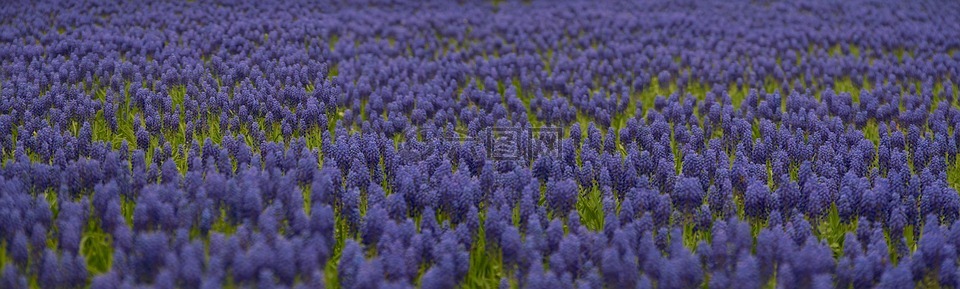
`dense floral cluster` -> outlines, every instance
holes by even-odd
[[[816,288],[960,288],[960,164],[960,100],[960,2],[807,1],[799,4],[734,1],[501,1],[380,1],[341,3],[273,3],[269,1],[95,1],[6,3],[0,14],[0,288]]]

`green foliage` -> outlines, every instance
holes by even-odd
[[[581,223],[590,230],[599,231],[603,229],[604,217],[602,198],[602,193],[595,183],[593,187],[587,188],[581,188],[577,203],[575,205],[576,210],[580,216]]]
[[[842,255],[844,240],[846,233],[855,231],[857,224],[856,219],[851,222],[843,222],[839,215],[838,209],[835,204],[832,204],[826,216],[820,220],[817,226],[818,237],[822,240],[825,240],[833,252],[835,257],[836,256]]]
[[[498,288],[501,278],[506,277],[510,271],[509,268],[505,268],[502,259],[502,254],[498,248],[492,244],[487,243],[484,227],[481,225],[475,237],[473,247],[470,252],[469,271],[462,284],[463,288]],[[485,219],[481,213],[481,220]]]
[[[80,253],[85,259],[88,269],[92,275],[101,274],[109,271],[112,265],[113,255],[112,236],[101,229],[97,216],[91,216],[84,230],[80,246]]]

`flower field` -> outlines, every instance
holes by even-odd
[[[5,1],[0,15],[0,289],[39,288],[358,288],[960,288],[960,52],[960,2],[956,1],[670,1],[439,1],[364,0],[360,1],[43,1]]]

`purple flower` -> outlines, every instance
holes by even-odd
[[[754,180],[749,185],[744,195],[744,209],[747,216],[752,218],[765,219],[770,211],[771,194],[765,183]]]
[[[23,231],[17,231],[12,240],[9,241],[7,248],[8,253],[15,263],[21,266],[25,266],[29,260],[29,242],[26,236]]]
[[[94,277],[91,283],[90,288],[95,289],[117,289],[121,288],[121,280],[116,271],[111,271],[104,274]],[[25,279],[24,282],[23,287],[7,287],[10,288],[25,288],[26,286]]]
[[[338,280],[344,288],[353,288],[359,282],[358,277],[359,272],[364,262],[363,252],[359,244],[352,240],[348,240],[344,248],[337,268]]]
[[[445,267],[440,267],[438,263],[438,266],[432,267],[426,271],[421,279],[421,288],[430,289],[450,288],[455,286],[456,282],[452,276],[450,275],[449,268]]]
[[[569,179],[564,180],[548,182],[546,196],[548,207],[554,214],[565,215],[573,209],[578,193],[578,188],[576,183]]]
[[[164,264],[163,257],[167,253],[168,244],[167,236],[162,233],[144,233],[137,236],[133,253],[131,257],[136,270],[137,279],[145,282],[152,280],[158,268],[157,264]]]
[[[806,204],[805,195],[801,194],[798,184],[790,179],[788,175],[781,175],[781,181],[776,194],[779,195],[782,212],[789,212],[795,209],[803,211],[803,208]]]
[[[368,246],[373,246],[377,244],[383,234],[384,228],[384,224],[388,218],[387,216],[387,212],[378,205],[375,205],[369,208],[363,222],[362,226],[360,230],[363,243]]]
[[[751,255],[747,255],[739,258],[739,260],[736,265],[736,271],[732,283],[743,288],[761,288],[763,281],[761,278],[759,265],[755,257]]]
[[[888,265],[884,271],[876,288],[910,288],[915,286],[911,272],[909,268],[910,260],[901,260],[898,266]]]
[[[381,262],[380,258],[374,258],[373,260],[366,262],[361,266],[357,275],[357,283],[355,288],[362,289],[368,289],[381,288],[383,284],[384,280],[383,266]]]
[[[41,270],[38,273],[38,281],[39,285],[48,288],[60,287],[63,283],[63,274],[56,253],[48,248],[42,252],[42,258],[39,262]]]
[[[960,212],[960,195],[952,188],[946,187],[937,181],[924,186],[922,194],[920,198],[920,213],[924,215],[935,214],[942,218],[947,223],[952,223],[957,219]]]
[[[521,238],[518,228],[509,225],[503,232],[499,238],[504,264],[509,267],[517,266],[523,251]]]
[[[673,206],[684,212],[688,213],[697,208],[703,203],[703,199],[706,195],[702,188],[698,179],[691,177],[684,177],[677,180],[671,196],[673,202]]]

